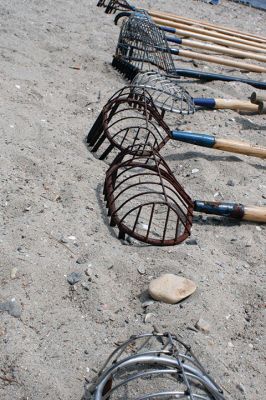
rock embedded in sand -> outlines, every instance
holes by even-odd
[[[195,328],[202,332],[207,334],[208,333],[209,333],[211,328],[209,322],[208,322],[205,320],[201,318],[200,318],[195,325]]]
[[[150,282],[148,289],[150,296],[154,299],[160,301],[170,304],[174,304],[191,295],[196,289],[196,285],[194,282],[183,277],[168,273],[163,275],[156,279]]]

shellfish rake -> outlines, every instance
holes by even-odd
[[[266,158],[266,148],[252,145],[244,142],[218,138],[212,135],[177,130],[171,131],[156,107],[149,93],[143,88],[136,93],[129,87],[125,87],[118,92],[107,102],[88,135],[87,140],[88,145],[92,147],[92,151],[95,152],[102,146],[107,138],[108,144],[99,159],[105,159],[115,147],[121,151],[137,144],[141,144],[145,146],[149,144],[150,148],[158,151],[171,139],[196,145],[221,150],[263,158]]]
[[[172,53],[181,55],[181,51],[174,49],[170,49],[164,33],[158,26],[151,22],[148,16],[142,11],[137,13],[132,13],[127,20],[123,22],[120,33],[115,56],[112,65],[116,68],[129,79],[132,80],[136,74],[140,71],[154,70],[166,72],[174,77],[183,76],[207,80],[237,81],[251,85],[262,89],[266,89],[266,83],[262,82],[254,81],[247,79],[219,74],[208,73],[200,71],[183,69],[177,69],[174,64]],[[185,55],[184,50],[182,55]]]
[[[185,115],[194,113],[195,109],[195,106],[202,107],[209,109],[230,109],[239,111],[256,112],[263,113],[263,107],[259,108],[258,104],[253,104],[249,101],[242,101],[233,99],[197,98],[192,98],[188,92],[183,87],[178,84],[176,79],[174,79],[170,76],[164,75],[157,72],[147,71],[149,72],[138,73],[131,83],[132,91],[138,93],[141,87],[149,92],[153,99],[155,105],[161,110],[163,115],[167,111]]]
[[[193,211],[245,220],[266,222],[266,207],[248,207],[235,203],[229,203],[209,202],[198,200],[193,201],[176,179],[164,159],[156,151],[151,151],[145,146],[137,145],[122,152],[117,155],[107,172],[104,187],[104,193],[111,227],[117,226],[119,231],[119,238],[124,240],[126,234],[142,242],[153,245],[164,246],[175,245],[181,243],[190,235],[192,224]]]
[[[94,383],[87,388],[85,398],[90,400],[117,399],[139,400],[156,399],[224,400],[223,391],[213,380],[187,345],[182,342],[177,336],[170,333],[147,333],[132,336],[126,341],[117,347],[109,357],[100,371]]]

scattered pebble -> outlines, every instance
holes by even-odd
[[[192,281],[182,277],[172,274],[165,274],[150,282],[148,289],[150,295],[153,299],[164,302],[170,304],[174,304],[191,295],[196,289],[196,284]]]
[[[22,310],[20,304],[17,303],[14,297],[12,299],[3,303],[0,303],[0,311],[5,311],[9,313],[9,315],[14,316],[12,317],[20,318],[22,313]]]
[[[227,185],[232,187],[236,185],[235,184],[233,180],[229,179],[227,182]]]
[[[195,168],[196,169],[192,169],[191,173],[192,171],[192,174],[194,174],[199,172],[199,169]]]
[[[89,257],[89,255],[87,254],[85,254],[79,257],[78,258],[76,261],[77,264],[84,264],[88,261]]]
[[[10,277],[11,279],[15,279],[18,271],[19,270],[15,267],[11,269],[10,273]]]
[[[188,245],[197,245],[198,243],[196,239],[194,238],[193,238],[186,240],[185,244],[186,243]]]
[[[154,304],[154,301],[152,300],[148,300],[144,301],[141,305],[142,308],[148,308],[146,307],[150,306]]]
[[[146,273],[146,269],[145,266],[141,265],[140,266],[139,265],[137,269],[140,274],[143,275]]]
[[[145,323],[149,322],[154,315],[153,313],[147,313],[144,318],[144,323]]]
[[[89,291],[90,289],[89,285],[87,283],[83,282],[82,281],[81,285],[85,290]]]
[[[67,280],[70,285],[73,285],[77,283],[81,280],[82,276],[82,274],[78,272],[73,272],[71,273],[67,276]]]
[[[241,383],[237,383],[236,386],[236,387],[241,393],[245,393],[246,392],[245,388]]]
[[[207,334],[208,333],[210,332],[210,326],[209,322],[204,320],[204,319],[201,318],[196,322],[195,327],[196,328],[202,332]]]
[[[68,239],[71,240],[76,240],[76,237],[74,236],[69,236]]]
[[[258,231],[262,231],[262,228],[260,226],[256,226],[256,230]]]

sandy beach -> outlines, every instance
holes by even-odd
[[[257,223],[239,222],[213,217],[203,218],[199,215],[194,221],[191,238],[195,239],[193,246],[185,243],[171,247],[157,247],[125,244],[117,238],[117,230],[110,227],[102,194],[105,174],[111,159],[102,162],[90,152],[86,145],[86,136],[106,101],[117,90],[125,85],[124,78],[110,66],[117,43],[120,27],[113,24],[114,16],[105,14],[103,8],[96,7],[96,1],[0,0],[1,57],[0,62],[1,102],[0,168],[1,188],[0,215],[0,304],[12,301],[16,312],[0,311],[0,400],[75,400],[83,398],[85,381],[90,381],[117,343],[136,333],[152,331],[154,325],[161,331],[177,333],[190,345],[211,375],[222,386],[226,399],[245,400],[263,399],[265,391],[265,225]],[[265,160],[213,150],[170,141],[161,152],[180,182],[194,199],[231,201],[260,206],[266,205]],[[224,0],[216,7],[197,0],[160,0],[156,1],[138,0],[134,4],[220,24],[266,37],[265,12]],[[170,118],[171,127],[210,133],[227,138],[243,140],[266,146],[266,116],[226,110],[207,111],[201,110],[188,117]],[[156,302],[143,309],[149,282],[164,273],[173,273],[193,280],[197,286],[196,292],[181,303],[173,305]],[[247,99],[255,89],[243,83],[210,82],[203,83],[183,78],[181,83],[194,96]],[[179,67],[230,74],[266,82],[266,74],[250,73],[203,62],[180,58],[175,63]],[[207,334],[196,330],[195,325],[200,317],[209,322],[211,331]],[[81,273],[81,279],[73,288],[66,279],[71,272]],[[152,314],[145,322],[146,313]]]

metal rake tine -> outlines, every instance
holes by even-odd
[[[91,151],[96,153],[99,148],[103,143],[106,138],[106,136],[105,132],[101,132],[103,133],[98,137],[96,139],[92,144],[93,146],[94,144],[94,146]]]
[[[91,146],[93,146],[103,131],[103,110],[102,110],[89,132],[87,136],[87,143]]]

